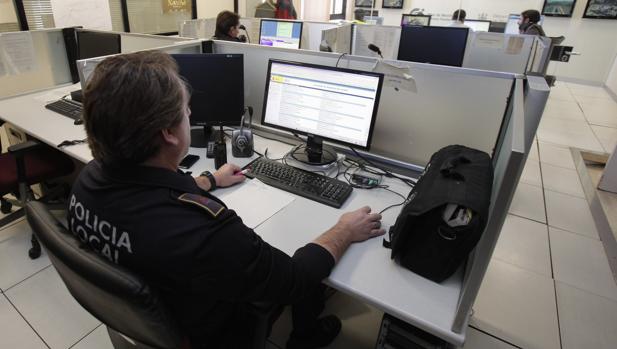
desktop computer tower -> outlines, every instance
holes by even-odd
[[[441,339],[423,331],[388,314],[384,314],[379,332],[375,349],[445,349],[454,348],[450,344]]]

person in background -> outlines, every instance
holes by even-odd
[[[278,0],[276,5],[275,18],[280,19],[293,19],[293,20],[297,19],[297,14],[293,4],[291,0]]]
[[[240,31],[240,16],[234,12],[228,11],[222,11],[217,16],[215,33],[213,39],[218,40],[230,41],[239,42],[246,42],[246,37],[243,35],[239,35]]]
[[[520,34],[533,35],[546,36],[545,32],[539,23],[541,18],[539,11],[535,10],[527,10],[522,12],[519,21],[518,20]]]
[[[462,9],[461,9],[454,11],[454,12],[452,16],[452,23],[449,25],[452,27],[458,27],[467,28],[469,27],[464,24],[466,16],[466,11]]]

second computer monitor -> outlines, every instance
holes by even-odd
[[[191,111],[190,122],[191,126],[204,126],[204,131],[209,131],[208,127],[217,126],[230,126],[239,125],[244,111],[244,71],[242,54],[175,54],[171,56],[177,61],[180,74],[190,86],[190,107]],[[193,139],[192,146],[206,146],[202,143],[209,139],[202,139],[210,133],[196,132],[192,134]]]
[[[302,31],[302,22],[262,19],[260,29],[260,45],[298,49],[300,48]]]
[[[76,30],[77,37],[78,55],[77,59],[79,60],[121,53],[121,38],[119,34],[115,33],[109,33],[92,31]]]
[[[401,22],[401,26],[429,26],[431,22],[431,15],[421,15],[403,14],[402,17]]]
[[[492,21],[486,20],[478,20],[466,19],[463,24],[467,26],[475,32],[488,32],[490,28],[491,22]]]
[[[403,26],[401,29],[401,36],[398,55],[398,60],[453,66],[462,66],[464,56],[466,47],[469,28],[451,27],[434,27],[412,26]]]
[[[376,116],[384,74],[294,62],[270,60],[269,65],[264,100],[264,108],[262,116],[262,124],[300,134],[319,137],[346,145],[364,149],[369,149]]]

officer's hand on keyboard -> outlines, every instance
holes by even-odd
[[[242,169],[238,166],[234,164],[227,163],[221,167],[213,174],[215,178],[218,187],[227,187],[238,183],[244,181],[246,177],[243,174],[239,173]]]

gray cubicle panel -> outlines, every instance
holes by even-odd
[[[349,24],[338,26],[333,28],[322,31],[322,39],[330,48],[333,52],[341,54],[345,53],[350,55],[351,51],[352,35],[352,31],[353,25]]]
[[[515,85],[512,98],[502,131],[500,135],[497,150],[493,158],[494,170],[494,176],[489,217],[485,231],[468,262],[467,268],[459,300],[457,314],[453,324],[452,330],[457,333],[465,333],[473,304],[476,298],[504,223],[516,188],[520,178],[529,149],[526,145],[526,117],[524,111],[524,83],[523,79],[517,79]]]
[[[352,30],[352,43],[351,54],[355,55],[371,57],[376,57],[377,54],[368,49],[368,44],[373,44],[379,47],[384,58],[394,60],[398,58],[399,47],[401,32],[401,26],[395,26],[373,25],[354,24]]]
[[[371,152],[398,160],[424,166],[432,154],[442,147],[452,144],[462,144],[492,153],[503,118],[515,75],[425,64],[393,61],[392,63],[400,67],[411,76],[404,88],[393,85],[389,76],[382,90],[372,143]],[[249,64],[245,64],[245,103],[255,109],[254,122],[258,123],[261,118],[268,59],[278,59],[334,66],[339,58],[339,54],[248,45],[214,40],[213,49],[215,53],[242,53]],[[344,56],[338,66],[368,71],[374,70],[376,60],[367,57]]]
[[[121,47],[122,53],[128,53],[172,45],[192,40],[191,38],[167,36],[132,33],[119,33],[121,36]]]
[[[11,33],[0,33],[0,98],[6,97],[29,91],[37,90],[71,82],[71,76],[63,36],[62,29],[46,29]]]
[[[249,42],[255,44],[259,44],[260,29],[261,19],[259,18],[241,18],[240,23],[246,27],[246,34],[248,34]]]
[[[216,18],[203,18],[201,19],[187,20],[180,24],[179,33],[179,37],[194,38],[199,38],[208,39],[214,36],[216,25]]]
[[[527,71],[527,67],[530,60],[532,49],[534,45],[535,36],[484,32],[470,32],[470,36],[467,47],[462,67],[469,68],[523,74]]]
[[[319,51],[322,38],[322,31],[338,27],[336,23],[323,22],[303,21],[302,35],[301,42],[301,48],[304,49],[316,51]]]

